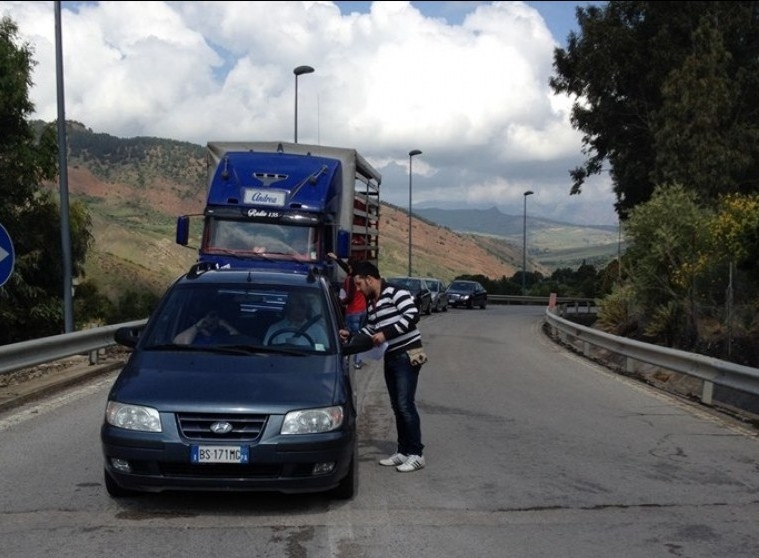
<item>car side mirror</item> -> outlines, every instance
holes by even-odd
[[[145,326],[131,327],[125,326],[117,329],[114,333],[114,341],[119,344],[131,348],[135,348],[142,332]]]

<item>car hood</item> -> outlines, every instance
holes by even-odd
[[[345,402],[341,357],[337,355],[286,356],[269,354],[242,356],[202,352],[140,351],[133,353],[112,388],[109,399],[127,403],[146,405],[165,412],[221,412],[228,411],[276,414],[299,408],[325,406]]]

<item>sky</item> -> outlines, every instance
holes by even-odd
[[[590,178],[580,195],[570,196],[570,170],[584,163],[581,134],[570,125],[571,97],[553,94],[548,82],[553,73],[553,49],[566,46],[568,33],[578,30],[575,7],[605,2],[409,2],[401,1],[345,2],[146,1],[62,2],[61,7],[61,52],[65,119],[78,121],[94,131],[124,138],[145,136],[179,140],[204,145],[209,141],[294,141],[297,102],[297,143],[356,148],[382,175],[381,200],[408,209],[410,189],[413,209],[497,209],[509,215],[530,215],[584,225],[617,225],[612,187],[608,173]],[[30,97],[36,108],[32,118],[53,121],[58,116],[55,3],[46,1],[0,1],[0,16],[9,16],[18,25],[21,38],[33,48],[36,63]],[[304,64],[315,69],[296,78],[293,69]],[[410,188],[408,152],[417,149],[423,153],[413,157]]]

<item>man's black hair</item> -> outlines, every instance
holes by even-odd
[[[369,276],[380,280],[380,274],[378,268],[372,263],[368,261],[357,261],[353,267],[354,275],[363,276]]]

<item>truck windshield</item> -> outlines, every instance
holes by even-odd
[[[317,258],[316,232],[313,227],[296,226],[271,223],[222,219],[210,219],[209,224],[209,234],[206,249],[212,251],[267,254],[280,254],[292,256],[298,256],[304,259],[313,260]]]

